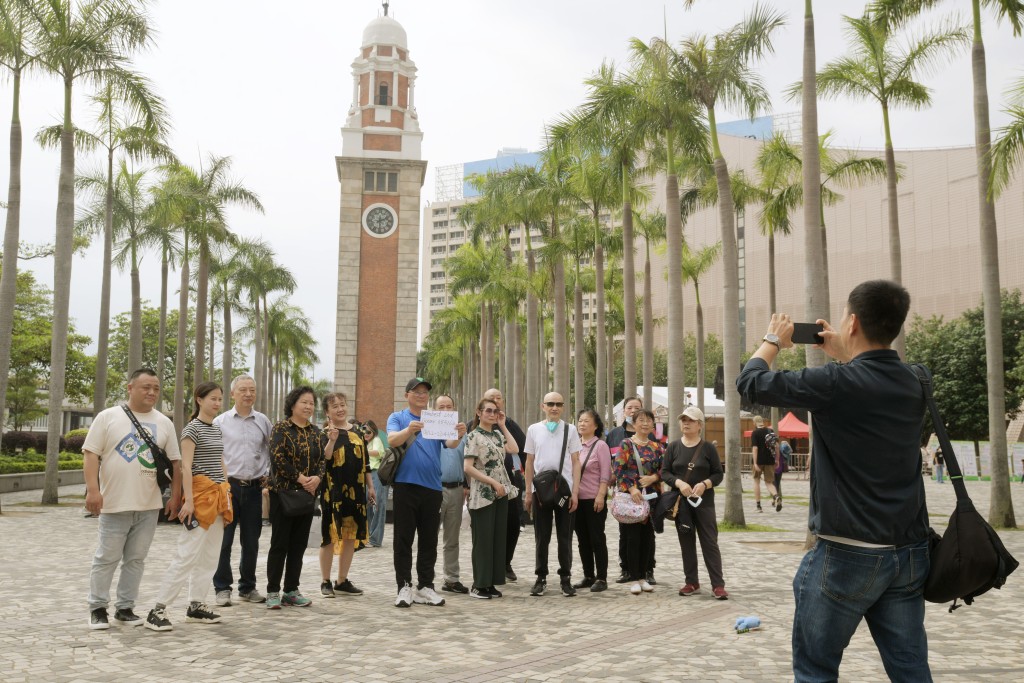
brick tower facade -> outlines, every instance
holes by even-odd
[[[421,194],[427,163],[421,159],[422,136],[414,104],[416,66],[409,58],[406,31],[390,16],[386,13],[366,26],[359,54],[353,63],[353,101],[344,127],[342,156],[335,158],[341,188],[336,342],[334,387],[349,396],[349,414],[361,420],[372,419],[382,428],[390,412],[405,406],[404,384],[416,374],[416,342]]]

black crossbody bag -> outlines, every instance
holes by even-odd
[[[922,386],[957,500],[946,530],[942,536],[930,528],[930,570],[924,588],[924,596],[927,601],[938,603],[952,602],[949,612],[959,608],[958,599],[970,606],[975,598],[993,588],[998,589],[1005,584],[1007,578],[1020,564],[1007,550],[996,532],[977,510],[967,492],[962,473],[933,396],[931,379],[922,365],[914,363],[913,368]]]
[[[569,424],[565,422],[561,453],[558,470],[544,470],[533,478],[533,483],[538,502],[541,507],[547,509],[552,509],[565,506],[571,497],[571,487],[562,474],[562,470],[566,454]]]
[[[165,450],[157,445],[149,431],[142,426],[132,411],[126,404],[122,404],[122,408],[130,420],[139,436],[143,439],[153,456],[156,473],[158,489],[162,492],[170,485],[172,480],[173,466]]]

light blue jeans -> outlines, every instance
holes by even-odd
[[[376,506],[368,506],[368,522],[369,544],[373,546],[381,546],[383,539],[386,522],[386,508],[390,487],[382,485],[378,476],[377,470],[372,470],[372,480],[377,502]]]
[[[936,480],[938,484],[944,483],[944,464],[939,464],[935,466],[935,470]]]
[[[844,650],[863,619],[867,622],[889,679],[905,683],[931,682],[927,642],[924,624],[925,610],[923,588],[930,566],[928,541],[887,549],[862,548],[819,539],[816,544],[804,557],[793,582],[796,603],[792,637],[794,674],[796,683],[836,681]]]
[[[159,510],[131,511],[115,513],[101,513],[98,523],[98,546],[91,566],[90,579],[89,609],[107,608],[110,600],[110,588],[115,571],[120,563],[121,569],[117,587],[117,599],[115,605],[116,609],[130,609],[134,608],[143,574],[145,560],[156,529]]]

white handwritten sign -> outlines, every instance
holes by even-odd
[[[421,433],[422,438],[428,439],[445,440],[453,440],[458,438],[456,427],[458,423],[458,413],[455,411],[431,411],[427,410],[422,412],[421,419],[423,426]]]

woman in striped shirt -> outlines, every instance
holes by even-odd
[[[221,387],[212,381],[196,386],[193,399],[194,407],[191,419],[181,433],[181,465],[186,474],[183,478],[184,502],[178,516],[183,525],[176,553],[164,575],[156,605],[148,615],[144,626],[155,631],[170,631],[174,627],[166,615],[166,607],[176,598],[187,581],[189,605],[186,611],[187,622],[215,623],[220,621],[220,616],[212,611],[204,602],[218,564],[225,522],[231,520],[230,498],[223,457],[222,430],[212,422],[220,411],[223,395]]]

